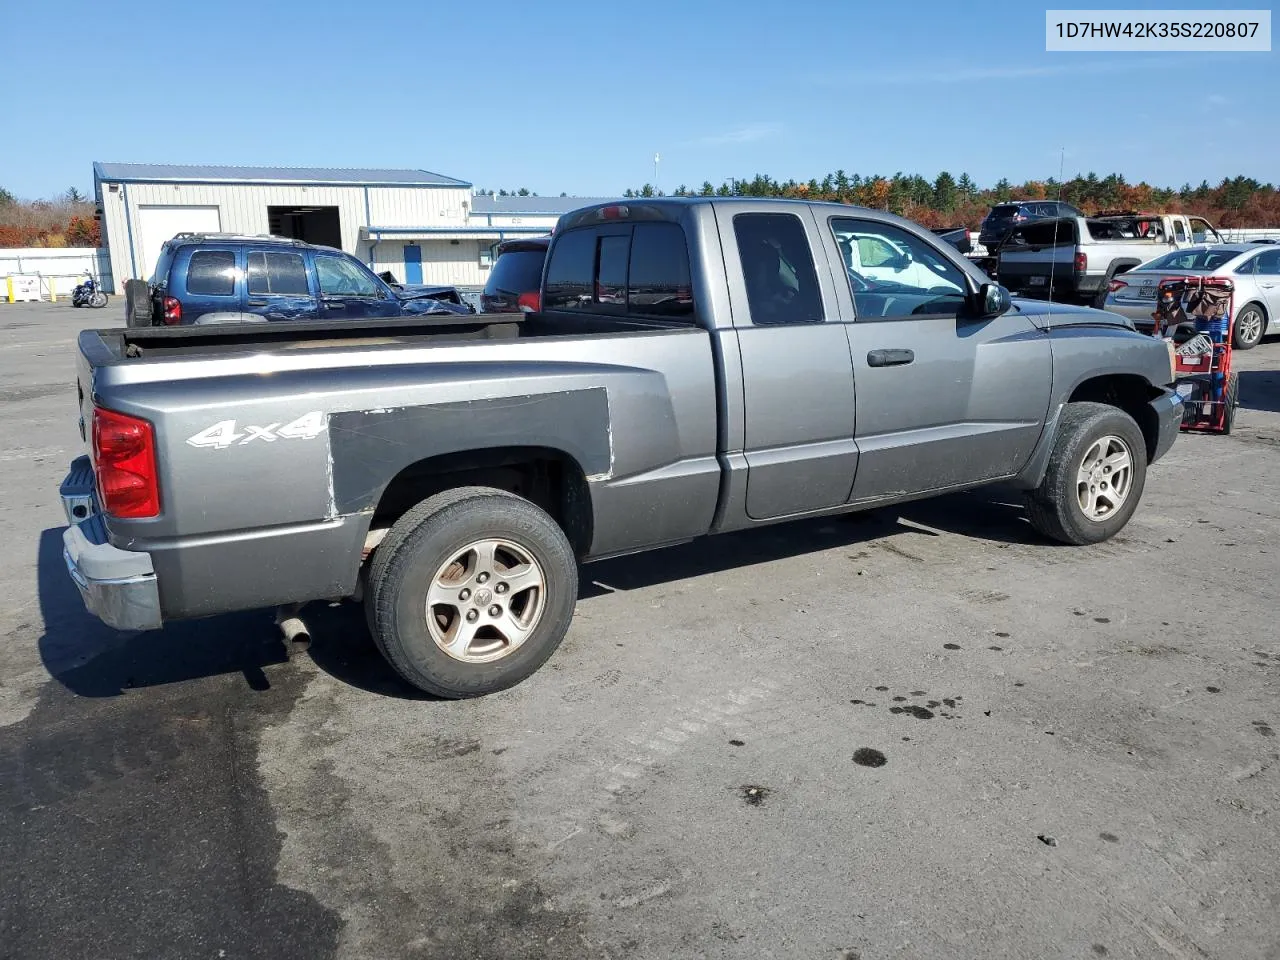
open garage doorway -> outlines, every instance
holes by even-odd
[[[273,235],[294,238],[309,243],[342,248],[339,208],[335,206],[312,206],[300,207],[268,206],[269,231]]]

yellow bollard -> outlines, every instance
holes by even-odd
[[[12,276],[6,277],[7,295],[8,302],[12,304],[15,302]]]

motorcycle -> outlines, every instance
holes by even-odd
[[[100,308],[106,306],[108,299],[107,294],[100,289],[97,281],[90,275],[85,281],[74,288],[72,295],[72,306],[77,307],[87,306],[93,308]]]

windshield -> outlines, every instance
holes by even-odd
[[[1207,271],[1219,269],[1241,255],[1242,251],[1231,249],[1188,249],[1170,253],[1151,261],[1139,268],[1144,271],[1151,270],[1180,270]]]
[[[994,219],[1006,219],[1014,217],[1019,211],[1020,207],[1016,204],[1004,204],[993,207],[989,214],[989,218]]]

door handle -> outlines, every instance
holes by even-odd
[[[251,299],[247,301],[249,306],[263,306],[267,305],[267,301]]]
[[[867,364],[872,367],[882,367],[911,364],[914,360],[914,352],[909,349],[881,349],[867,352]]]

